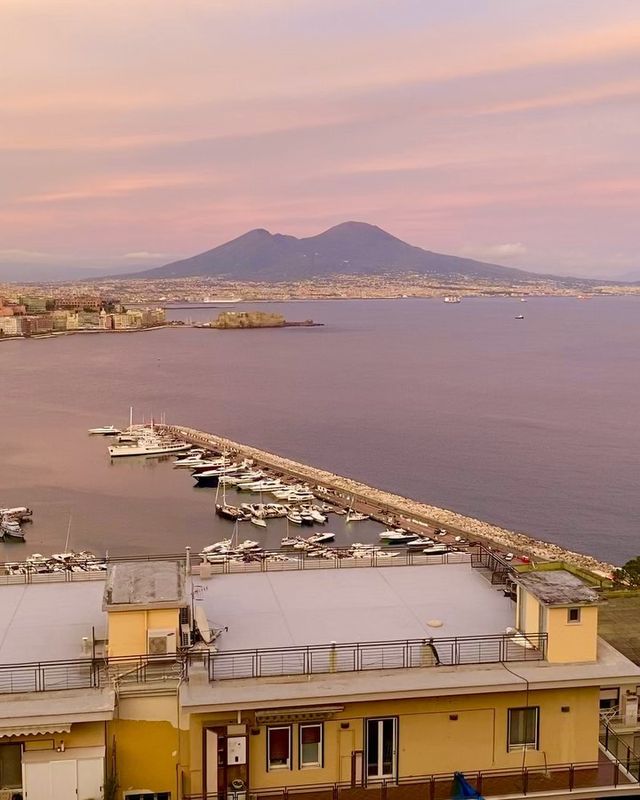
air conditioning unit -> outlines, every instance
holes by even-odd
[[[176,652],[176,634],[175,630],[161,629],[148,631],[148,654],[154,656],[173,656]]]

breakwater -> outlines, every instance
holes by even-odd
[[[532,560],[547,560],[562,561],[573,566],[590,571],[600,576],[610,577],[616,566],[588,555],[569,550],[553,543],[539,540],[520,532],[510,531],[490,523],[376,488],[355,480],[216,435],[180,425],[159,426],[169,433],[193,444],[222,451],[233,452],[271,470],[310,484],[331,502],[369,513],[389,524],[399,524],[410,529],[416,526],[443,527],[451,534],[479,540],[505,551],[528,556]]]

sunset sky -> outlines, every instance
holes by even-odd
[[[408,241],[433,250],[542,271],[613,277],[640,270],[640,0],[139,0],[0,0],[0,267],[38,266],[58,275],[61,266],[99,270],[149,267],[205,250],[258,226],[303,237],[350,218],[371,222]]]

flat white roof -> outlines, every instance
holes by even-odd
[[[514,626],[515,604],[467,563],[417,566],[355,568],[220,575],[204,580],[194,576],[194,584],[208,587],[196,595],[213,628],[229,628],[215,642],[220,651],[244,649],[338,643],[502,634],[508,626]],[[429,627],[428,621],[441,620],[441,627]]]
[[[102,610],[102,597],[104,590],[104,580],[67,583],[47,583],[28,585],[10,585],[0,586],[0,665],[16,663],[78,659],[87,657],[82,650],[82,637],[91,638],[93,625],[97,636],[104,636],[106,629],[106,614]]]

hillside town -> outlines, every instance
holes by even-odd
[[[108,300],[97,294],[70,292],[54,296],[42,294],[19,294],[14,297],[0,296],[0,338],[41,336],[88,331],[99,332],[137,330],[157,327],[165,324],[165,311],[160,308],[128,309],[118,301]]]

